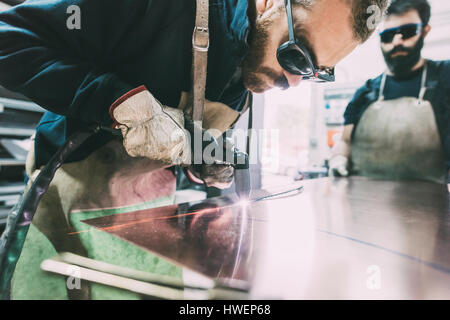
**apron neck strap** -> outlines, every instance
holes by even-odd
[[[207,72],[208,52],[210,42],[209,41],[209,0],[196,0],[196,15],[195,26],[192,37],[193,54],[192,63],[192,99],[193,109],[192,120],[198,123],[199,127],[202,128],[204,106],[205,100],[205,92]]]
[[[387,71],[385,71],[382,76],[382,78],[380,86],[380,92],[379,94],[378,101],[383,101],[384,99],[384,90],[386,82],[387,76]]]
[[[419,101],[422,102],[424,98],[427,88],[426,84],[428,69],[427,61],[426,60],[423,69],[422,76],[421,87],[419,95]]]
[[[427,61],[425,61],[425,63],[423,67],[420,92],[418,97],[419,101],[423,101],[425,94],[427,89],[426,84],[428,69]],[[384,91],[386,83],[387,75],[387,71],[385,71],[382,76],[382,78],[380,86],[380,91],[378,99],[378,101],[383,101],[385,97],[384,96]]]

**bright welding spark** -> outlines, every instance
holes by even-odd
[[[248,206],[250,201],[247,199],[241,199],[238,203],[238,205],[242,207],[242,208],[246,208]]]
[[[161,220],[174,219],[186,216],[193,216],[197,215],[201,213],[216,213],[221,210],[235,206],[232,203],[231,205],[227,205],[220,207],[215,207],[202,209],[198,211],[191,212],[173,215],[156,217],[152,217],[139,219],[135,221],[127,222],[120,224],[113,225],[106,227],[94,227],[95,229],[105,231],[113,231],[134,225],[151,222],[157,220]],[[93,229],[89,229],[85,230],[78,231],[66,233],[69,235],[75,235],[83,233],[89,232]],[[249,201],[245,200],[244,209],[248,205]]]

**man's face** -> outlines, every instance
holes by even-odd
[[[301,76],[292,74],[284,70],[278,62],[276,55],[277,50],[280,45],[288,41],[288,28],[287,17],[283,0],[257,0],[257,6],[260,16],[256,18],[255,26],[251,36],[249,53],[242,66],[244,83],[249,90],[256,93],[260,93],[275,87],[286,89],[299,84],[302,78]],[[333,67],[341,60],[355,49],[359,43],[354,37],[351,21],[351,6],[340,0],[317,0],[313,7],[308,11],[301,7],[293,6],[293,16],[296,36],[301,42],[303,38],[306,46],[310,46],[312,50],[311,54],[315,59],[315,64],[319,67]],[[297,31],[302,28],[301,34]]]
[[[426,26],[424,31],[411,38],[403,40],[401,34],[396,34],[391,43],[381,43],[381,48],[387,65],[393,74],[398,76],[407,75],[420,60],[421,56],[421,50],[423,49],[424,39],[429,30],[429,26]],[[387,29],[394,28],[408,24],[417,24],[422,22],[417,10],[412,10],[402,15],[392,15],[387,17],[382,26],[381,32]]]

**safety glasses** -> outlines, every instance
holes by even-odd
[[[387,29],[380,33],[381,42],[384,43],[392,43],[392,42],[394,38],[397,34],[401,34],[402,35],[402,39],[405,40],[409,39],[417,35],[422,32],[423,26],[422,22],[417,24],[408,24],[404,25],[394,28]]]
[[[292,74],[301,75],[303,80],[307,80],[317,82],[335,82],[334,68],[318,68],[314,63],[311,55],[302,43],[296,39],[294,33],[294,27],[291,2],[290,0],[285,0],[285,4],[287,16],[289,33],[289,41],[280,46],[277,51],[277,59],[282,68]]]

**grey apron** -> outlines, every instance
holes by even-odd
[[[369,106],[362,116],[355,130],[352,142],[352,151],[351,158],[353,165],[353,170],[357,174],[374,178],[394,180],[408,180],[412,179],[430,181],[442,184],[446,184],[446,170],[444,153],[431,103],[423,99],[426,92],[427,65],[425,64],[422,78],[420,94],[418,98],[410,97],[405,97],[392,100],[384,101],[384,91],[387,75],[386,71],[383,76],[378,100]]]

